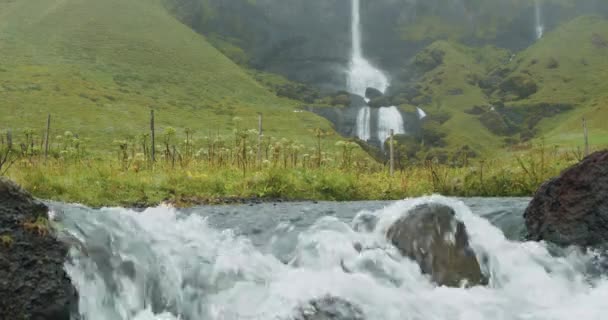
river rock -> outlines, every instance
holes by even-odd
[[[64,269],[64,264],[68,249],[64,244],[55,239],[48,224],[48,208],[14,183],[4,179],[0,178],[0,319],[64,320],[70,320],[71,315],[76,314],[78,301],[77,293]]]
[[[608,150],[592,153],[581,162],[566,170],[559,176],[544,183],[538,190],[525,211],[524,216],[529,240],[539,241],[543,240],[564,246],[574,245],[589,247],[608,245]]]
[[[308,304],[299,308],[296,313],[295,320],[365,320],[364,314],[359,307],[343,299],[331,296],[326,296],[312,301]]]
[[[487,279],[483,274],[474,252],[469,245],[468,235],[464,223],[456,219],[454,211],[451,207],[439,204],[430,203],[415,207],[404,217],[395,222],[388,230],[387,237],[399,250],[402,254],[416,261],[424,274],[428,274],[435,283],[451,287],[470,286],[487,284]]]

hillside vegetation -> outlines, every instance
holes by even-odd
[[[430,123],[436,123],[432,130],[440,130],[445,136],[442,142],[434,146],[453,151],[466,145],[484,154],[493,154],[530,141],[544,142],[563,148],[573,148],[583,146],[582,117],[587,119],[591,145],[602,146],[608,142],[608,128],[604,123],[608,116],[607,92],[608,86],[608,20],[599,17],[585,16],[573,20],[561,26],[524,51],[514,53],[491,46],[479,47],[468,47],[451,41],[439,40],[428,46],[415,57],[402,77],[406,78],[419,73],[405,87],[415,87],[417,95],[406,103],[422,106],[431,116]],[[397,97],[402,89],[396,87]]]
[[[297,139],[307,143],[313,140],[310,130],[317,128],[330,129],[328,121],[308,113],[294,113],[294,101],[278,98],[208,43],[205,38],[179,22],[156,0],[51,0],[44,0],[0,1],[0,129],[13,129],[34,128],[37,134],[44,126],[47,112],[53,115],[53,137],[69,130],[89,139],[96,150],[108,149],[114,140],[147,132],[150,107],[156,109],[159,130],[171,125],[180,132],[187,127],[196,131],[199,136],[228,132],[237,127],[257,128],[257,112],[263,112],[265,130],[268,135]]]

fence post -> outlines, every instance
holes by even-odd
[[[257,155],[257,161],[259,166],[261,166],[262,160],[261,147],[262,143],[263,131],[263,118],[262,113],[258,113],[258,136]]]
[[[48,157],[49,146],[50,134],[51,118],[51,114],[49,113],[47,118],[47,122],[45,138],[45,161]]]
[[[394,131],[392,128],[390,131],[390,144],[389,148],[390,152],[390,175],[391,177],[394,176],[394,142],[393,144],[394,138]]]
[[[154,110],[151,110],[150,128],[151,132],[151,158],[152,162],[155,162],[155,121]]]
[[[8,129],[7,134],[7,146],[9,150],[12,150],[13,145],[12,136],[12,130],[10,129]]]
[[[583,118],[584,139],[585,151],[585,157],[589,156],[589,151],[590,153],[589,147],[588,134],[588,130],[587,123],[585,118]]]

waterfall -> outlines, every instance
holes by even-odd
[[[362,106],[357,115],[356,123],[357,137],[364,141],[369,141],[371,138],[371,130],[370,126],[371,122],[371,108],[368,106]]]
[[[360,0],[352,0],[352,17],[351,21],[352,45],[352,50],[350,68],[348,75],[348,88],[350,92],[365,97],[365,92],[368,87],[377,89],[384,93],[388,87],[389,83],[387,76],[380,70],[375,67],[363,56],[361,31],[360,24]]]
[[[362,42],[360,14],[360,0],[352,0],[352,19],[351,23],[352,43],[352,50],[350,66],[347,82],[348,86],[348,90],[352,93],[365,97],[365,90],[370,87],[377,89],[384,94],[389,85],[389,79],[381,70],[373,66],[364,56],[362,46]],[[397,108],[393,106],[391,107],[384,107],[380,109],[378,119],[378,130],[375,137],[382,143],[386,140],[388,132],[392,129],[397,133],[404,133],[404,121],[401,114]],[[371,108],[366,106],[358,110],[356,128],[357,137],[362,140],[368,141],[372,138],[371,129]]]
[[[421,120],[427,117],[427,115],[425,111],[418,107],[417,110],[418,116],[420,120]]]
[[[542,9],[541,5],[540,0],[535,0],[535,30],[536,38],[537,40],[542,38],[544,34],[544,27],[542,15]]]
[[[399,110],[394,106],[390,107],[380,107],[378,114],[378,138],[383,146],[384,143],[390,135],[390,130],[394,130],[394,134],[405,134],[404,121]]]

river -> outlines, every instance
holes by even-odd
[[[135,210],[120,208],[92,209],[76,205],[49,202],[59,234],[74,243],[66,268],[80,295],[80,310],[83,319],[186,320],[288,319],[453,320],[540,320],[605,319],[608,312],[608,280],[594,269],[596,255],[575,250],[548,248],[544,243],[523,242],[524,226],[522,215],[529,199],[486,199],[480,198],[458,199],[433,196],[394,202],[312,202],[200,207],[180,210],[163,207]],[[402,256],[385,240],[384,231],[411,206],[430,201],[451,205],[467,227],[472,247],[482,262],[482,268],[491,278],[487,287],[461,288],[438,287],[420,272],[418,265]],[[335,297],[350,304],[331,304],[325,317],[304,317],[311,302],[325,297]],[[363,246],[361,253],[353,248],[355,241]]]

